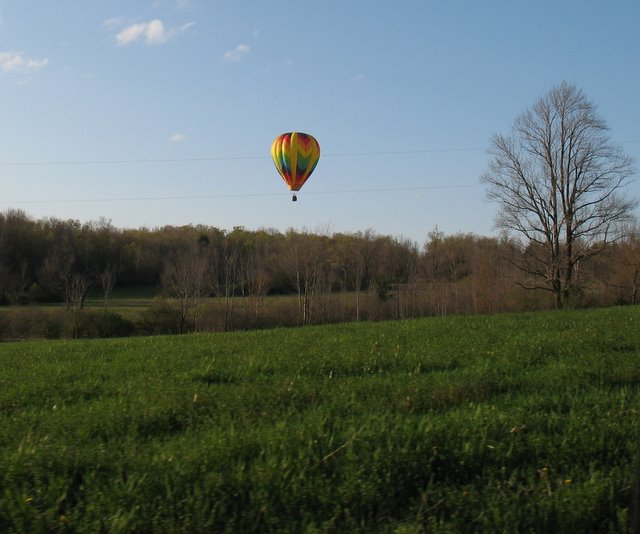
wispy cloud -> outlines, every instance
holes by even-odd
[[[26,57],[21,53],[11,51],[9,52],[0,52],[0,69],[4,72],[9,72],[13,71],[20,72],[35,72],[40,70],[48,64],[48,58],[32,58]]]
[[[185,141],[188,137],[184,134],[180,133],[175,133],[168,139],[172,142],[177,143]]]
[[[250,45],[244,44],[239,44],[234,50],[230,50],[224,53],[223,58],[227,61],[239,61],[248,54],[251,50]]]
[[[115,17],[108,19],[104,22],[102,26],[108,30],[112,31],[124,26],[127,23],[123,17]]]
[[[166,42],[194,26],[196,22],[192,21],[177,27],[166,28],[163,22],[159,19],[156,19],[146,22],[135,23],[125,27],[115,34],[115,39],[118,46],[125,46],[137,42],[143,42],[150,45],[158,45]],[[114,18],[106,21],[103,25],[106,29],[114,30],[123,26],[123,20],[120,18]]]

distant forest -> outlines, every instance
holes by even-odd
[[[264,321],[266,296],[289,295],[293,308],[282,323],[299,324],[457,314],[473,314],[553,308],[553,300],[548,292],[533,287],[527,273],[518,268],[519,243],[508,237],[485,237],[466,232],[448,236],[435,229],[427,233],[422,244],[369,231],[327,234],[263,229],[251,231],[239,226],[229,231],[210,226],[194,225],[120,230],[104,219],[88,223],[50,218],[37,220],[16,209],[0,213],[0,304],[15,306],[57,302],[66,310],[82,310],[88,295],[99,295],[108,309],[113,294],[127,289],[145,287],[168,307],[175,308],[179,332],[198,330],[197,313],[199,304],[214,296],[222,318],[215,329],[224,330],[278,324],[277,320]],[[582,262],[576,272],[578,290],[572,299],[575,307],[638,303],[640,278],[640,236],[630,231],[625,239],[611,245],[605,252]]]

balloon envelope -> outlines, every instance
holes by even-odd
[[[314,137],[308,134],[297,132],[289,132],[279,136],[273,141],[271,149],[271,154],[276,167],[278,171],[291,191],[299,191],[316,167],[320,154],[320,148],[318,143]]]

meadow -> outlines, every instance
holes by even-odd
[[[459,316],[390,322],[356,323],[244,332],[90,340],[30,341],[0,344],[0,532],[265,532],[625,532],[632,500],[640,398],[640,307],[477,316]]]

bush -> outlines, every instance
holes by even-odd
[[[142,312],[140,319],[135,324],[136,333],[140,335],[152,335],[179,334],[181,318],[180,311],[168,300],[161,298],[156,298],[153,302],[150,308]]]
[[[9,339],[10,324],[6,312],[0,312],[0,341],[4,341]]]
[[[105,311],[96,313],[88,312],[83,312],[79,314],[76,326],[76,336],[80,338],[102,338],[125,337],[129,336],[135,331],[135,325],[130,321],[124,318],[119,314],[112,312]]]
[[[57,313],[58,314],[47,314],[47,316],[42,323],[41,327],[41,331],[42,337],[48,339],[60,339],[63,335],[65,323],[64,319],[61,314]]]
[[[31,287],[27,290],[26,297],[27,301],[31,303],[46,303],[61,302],[61,299],[60,295],[41,285],[37,283],[33,283]]]
[[[61,337],[64,330],[65,319],[62,313],[54,313],[46,310],[25,307],[0,311],[0,341],[4,341],[26,339],[56,339]]]

